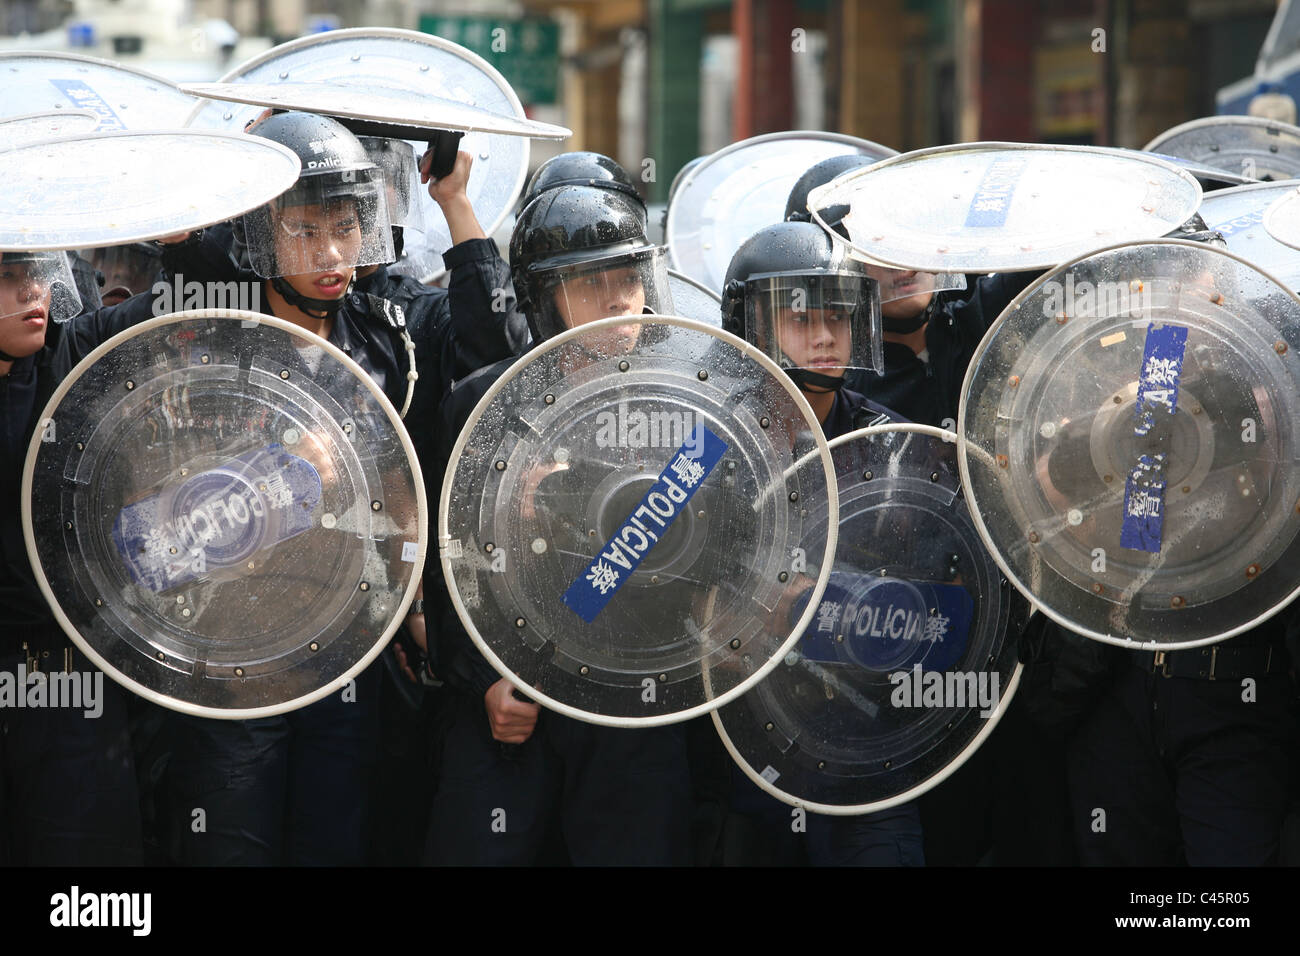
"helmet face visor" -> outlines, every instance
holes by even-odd
[[[162,267],[160,251],[145,243],[134,243],[123,245],[83,250],[81,254],[104,277],[103,298],[105,305],[114,305],[133,295],[146,291],[152,287],[158,278]]]
[[[347,170],[304,178],[283,195],[245,216],[245,231],[251,264],[258,275],[265,278],[345,271],[360,266],[388,263],[394,260],[391,223],[382,175],[374,168],[363,170]]]
[[[529,271],[526,280],[531,286],[529,300],[534,303],[532,318],[537,332],[544,340],[565,330],[605,318],[648,313],[671,314],[673,308],[668,283],[666,250],[658,246],[634,251]]]
[[[63,252],[17,253],[0,253],[0,321],[15,319],[32,319],[31,328],[35,332],[37,319],[61,323],[80,313],[81,305],[67,254]]]
[[[882,372],[881,313],[878,282],[860,273],[848,272],[754,275],[745,281],[745,337],[785,369],[801,369],[837,380],[854,369]]]

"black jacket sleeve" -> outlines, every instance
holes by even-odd
[[[456,690],[480,699],[501,677],[483,656],[467,633],[453,605],[443,576],[440,555],[434,552],[426,563],[424,575],[424,592],[426,604],[426,623],[436,624],[436,634],[429,628],[429,646],[430,666],[441,679]],[[456,441],[475,406],[491,385],[511,365],[508,360],[483,370],[449,391],[442,401],[428,466],[424,468],[426,489],[431,515],[438,512],[441,492]]]
[[[526,319],[517,309],[508,267],[500,256],[494,240],[489,239],[471,239],[453,246],[442,257],[450,273],[449,291],[450,325],[446,334],[454,344],[453,361],[448,371],[453,380],[458,380],[483,367],[521,353],[528,346],[530,335]]]

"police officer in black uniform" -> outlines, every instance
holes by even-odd
[[[503,269],[463,198],[470,158],[462,153],[454,173],[437,182],[455,241],[469,243],[455,269],[470,273],[454,278],[449,292],[411,290],[411,302],[427,303],[412,327],[400,305],[375,293],[355,290],[354,265],[392,261],[381,177],[354,136],[338,123],[317,115],[289,112],[262,119],[249,131],[290,147],[303,159],[304,173],[288,194],[242,217],[235,230],[258,277],[241,271],[244,281],[258,281],[265,295],[265,310],[324,337],[359,363],[405,416],[412,435],[424,436],[444,374],[463,374],[479,362],[509,355],[512,345],[502,314],[489,309]],[[184,863],[357,864],[365,859],[367,807],[378,736],[379,667],[373,665],[355,679],[355,701],[335,695],[289,715],[246,721],[221,721],[175,715],[174,752],[167,783],[174,854]],[[200,833],[190,827],[194,807],[204,808],[206,828]],[[377,270],[382,289],[407,283]]]
[[[438,646],[431,665],[455,692],[454,714],[444,742],[442,774],[432,813],[425,861],[435,864],[530,864],[543,859],[553,821],[557,822],[569,860],[578,865],[689,863],[690,792],[684,733],[680,725],[631,730],[595,726],[552,713],[514,695],[512,684],[496,673],[477,650],[451,608],[436,561],[426,567],[426,594],[438,594],[441,607]],[[510,244],[515,289],[537,342],[542,342],[569,327],[606,317],[657,311],[668,298],[655,279],[663,253],[646,240],[643,211],[618,189],[568,184],[541,192],[520,214]],[[453,443],[480,398],[510,365],[500,362],[457,384],[442,406],[441,461],[449,461]],[[503,809],[508,824],[504,832],[492,832],[492,812]],[[442,476],[440,465],[427,474]]]
[[[141,831],[134,764],[127,727],[126,692],[102,674],[65,638],[37,586],[24,541],[19,503],[22,470],[38,418],[60,381],[97,345],[126,327],[130,316],[104,311],[76,318],[80,303],[65,253],[0,253],[0,413],[3,417],[3,446],[0,450],[0,554],[0,620],[4,623],[0,646],[0,679],[8,682],[11,695],[0,699],[0,862],[8,865],[134,865],[142,860]],[[19,707],[15,694],[28,694],[29,684],[18,676],[41,682],[62,671],[98,688],[98,708],[42,707]]]
[[[876,284],[817,224],[795,221],[764,228],[744,242],[730,261],[724,285],[722,309],[723,329],[746,339],[774,357],[807,398],[828,440],[870,426],[904,420],[847,385],[847,372],[872,367],[873,313],[878,307]],[[725,864],[922,865],[924,861],[919,813],[914,803],[859,817],[808,816],[806,834],[795,834],[790,827],[790,808],[759,789],[722,753],[710,723],[715,759],[726,760],[726,786],[713,788],[712,799],[722,804],[722,829],[711,861]],[[707,764],[697,759],[703,799],[710,800]],[[705,748],[696,740],[697,756]]]

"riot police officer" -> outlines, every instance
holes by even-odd
[[[782,366],[809,401],[828,440],[858,429],[904,419],[849,387],[847,377],[852,372],[874,375],[880,363],[879,298],[877,283],[816,223],[792,221],[767,227],[745,241],[730,260],[723,291],[723,328],[759,347]],[[728,811],[724,817],[723,863],[791,863],[805,860],[814,865],[923,865],[920,816],[914,803],[859,817],[809,816],[804,847],[790,828],[789,808],[764,793],[729,762]]]
[[[599,727],[552,713],[514,695],[512,684],[496,673],[477,650],[452,611],[441,581],[426,580],[426,594],[437,594],[441,606],[439,640],[432,666],[455,692],[454,714],[444,742],[442,774],[434,803],[426,859],[435,864],[533,863],[542,858],[552,821],[557,820],[569,858],[576,864],[677,864],[689,861],[690,795],[684,733],[680,725],[633,730]],[[537,343],[575,326],[606,317],[660,311],[668,305],[664,251],[646,240],[643,212],[617,189],[567,185],[544,191],[522,210],[511,239],[511,263],[516,291]],[[477,401],[508,367],[500,362],[457,384],[443,403],[441,437],[443,461]],[[507,822],[501,829],[491,827],[497,810]],[[426,578],[438,567],[431,561]],[[428,473],[441,477],[442,467]]]

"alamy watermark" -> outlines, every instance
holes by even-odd
[[[1152,308],[1151,283],[1140,279],[1125,281],[1101,281],[1095,283],[1086,279],[1076,281],[1074,274],[1066,272],[1063,280],[1051,280],[1043,283],[1043,316],[1062,322],[1070,318],[1095,316],[1145,318],[1150,316]]]
[[[919,662],[910,671],[898,671],[890,674],[889,678],[894,687],[890,698],[892,706],[899,708],[960,708],[980,706],[979,717],[986,718],[991,717],[1000,699],[1000,674],[995,671],[924,671]]]
[[[236,309],[252,312],[261,312],[261,282],[236,281],[218,282],[186,281],[184,275],[178,272],[170,283],[164,280],[157,281],[151,288],[153,299],[153,315],[160,316],[185,311],[205,309]]]
[[[48,674],[37,670],[29,671],[25,665],[19,664],[15,672],[0,671],[0,709],[38,709],[61,708],[83,709],[85,717],[93,719],[100,717],[103,711],[103,672],[56,671]]]
[[[694,413],[688,410],[674,411],[662,410],[646,412],[629,409],[626,402],[620,402],[616,411],[601,411],[596,416],[596,445],[601,448],[637,448],[684,449],[689,456],[697,458],[704,448],[703,426]]]

